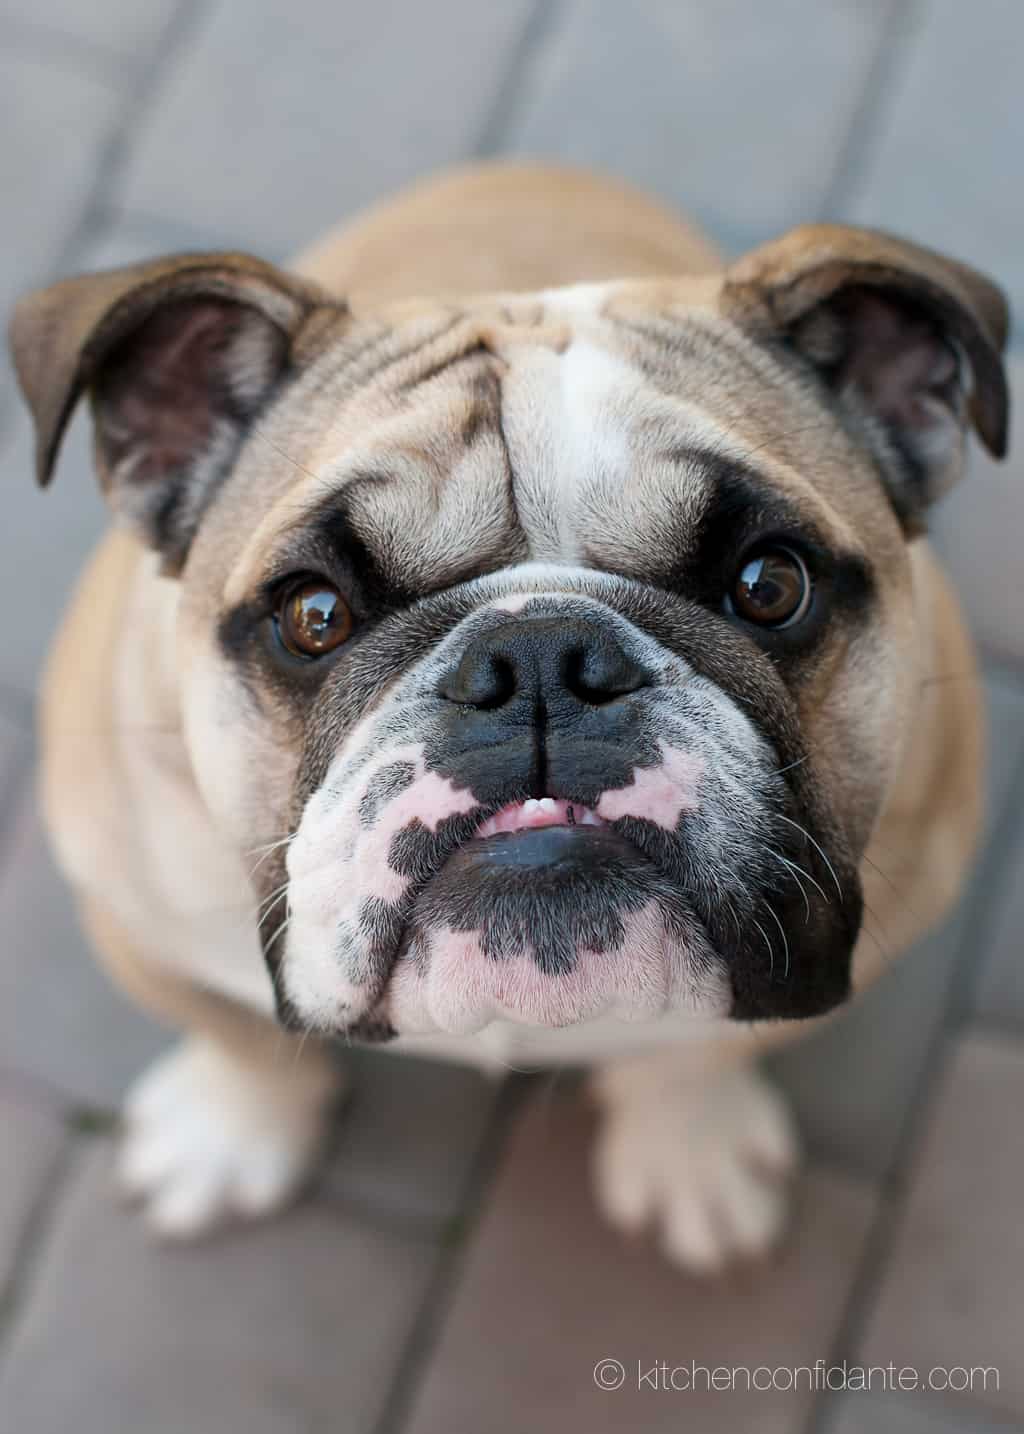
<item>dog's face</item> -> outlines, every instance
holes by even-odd
[[[238,256],[193,257],[60,286],[26,302],[13,329],[18,371],[38,417],[44,475],[79,390],[92,388],[101,479],[181,584],[179,660],[186,739],[204,799],[223,830],[255,863],[265,951],[287,1021],[353,1036],[476,1031],[495,1019],[559,1026],[611,1015],[634,1021],[676,1011],[743,1018],[812,1016],[844,998],[860,919],[859,862],[911,728],[918,678],[907,538],[961,465],[970,374],[974,422],[992,450],[1003,448],[1006,398],[998,357],[1006,322],[999,294],[973,272],[863,230],[802,230],[715,278],[594,286],[357,316],[301,282]]]

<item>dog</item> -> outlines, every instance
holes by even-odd
[[[726,265],[693,227],[634,190],[575,170],[495,164],[429,179],[339,230],[288,271],[239,253],[191,253],[61,282],[23,299],[10,326],[14,365],[37,428],[38,482],[48,483],[71,411],[90,395],[99,481],[117,520],[86,571],[51,657],[42,703],[43,801],[55,846],[99,955],[133,998],[187,1034],[128,1098],[119,1173],[163,1236],[190,1238],[231,1215],[260,1216],[290,1201],[314,1170],[341,1081],[336,1045],[357,1040],[492,1067],[588,1066],[602,1118],[593,1161],[597,1202],[620,1228],[653,1227],[669,1258],[700,1272],[766,1251],[780,1235],[798,1142],[783,1102],[754,1067],[761,1050],[816,1026],[947,910],[967,870],[979,825],[980,716],[972,653],[957,606],[924,537],[928,507],[962,474],[968,429],[997,457],[1007,447],[1006,306],[998,288],[965,265],[881,232],[810,224]]]

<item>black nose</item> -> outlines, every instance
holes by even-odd
[[[599,621],[548,617],[512,619],[472,640],[456,667],[443,677],[439,690],[447,700],[485,710],[498,709],[518,701],[547,707],[568,702],[590,706],[604,706],[651,683],[651,674],[629,655],[613,631]]]

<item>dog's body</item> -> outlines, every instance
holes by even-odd
[[[229,481],[191,514],[135,505],[128,514],[158,552],[115,528],[87,570],[52,660],[44,700],[44,787],[48,822],[99,949],[128,990],[194,1038],[145,1080],[131,1108],[124,1171],[165,1231],[189,1234],[232,1208],[255,1212],[281,1203],[311,1165],[334,1079],[321,1050],[273,1025],[275,998],[293,1025],[374,1035],[398,1029],[393,1048],[495,1065],[598,1064],[607,1118],[598,1160],[599,1195],[622,1225],[657,1218],[671,1253],[699,1268],[769,1244],[782,1218],[777,1175],[791,1164],[794,1143],[783,1110],[747,1064],[762,1045],[797,1033],[927,928],[955,897],[978,831],[980,723],[972,656],[955,603],[922,537],[907,483],[946,486],[933,452],[880,481],[895,442],[866,455],[800,366],[762,333],[803,288],[819,286],[784,322],[800,326],[838,291],[822,274],[853,265],[853,300],[893,282],[927,310],[880,401],[887,422],[923,423],[919,392],[906,402],[906,370],[927,361],[928,397],[953,393],[941,336],[969,358],[990,446],[1001,447],[991,353],[1002,342],[1000,304],[978,276],[886,239],[847,252],[834,231],[810,230],[727,271],[701,238],[638,194],[576,173],[513,167],[468,171],[413,190],[317,247],[297,269],[319,287],[265,296],[266,274],[240,269],[271,323],[291,334],[294,391],[257,412]],[[794,875],[794,914],[774,900],[759,921],[740,883],[724,899],[768,948],[763,967],[739,931],[724,967],[715,922],[629,866],[606,922],[564,949],[536,911],[532,951],[508,937],[496,960],[490,910],[462,907],[464,821],[490,819],[526,794],[518,775],[484,793],[513,738],[487,734],[488,776],[466,776],[463,727],[449,728],[449,706],[476,722],[512,698],[477,695],[521,650],[494,646],[493,622],[522,626],[524,609],[536,628],[599,622],[615,673],[563,729],[596,733],[612,776],[559,775],[561,718],[548,716],[549,821],[573,807],[645,844],[628,822],[673,833],[700,819],[702,852],[737,850],[725,815],[760,833],[765,810],[808,832],[806,844],[769,849]],[[377,535],[374,561],[414,574],[391,622],[411,603],[422,630],[388,639],[404,658],[386,681],[355,667],[315,734],[263,671],[225,674],[235,630],[223,612],[249,598],[263,554],[334,485],[368,493],[355,523]],[[696,478],[662,474],[664,447],[755,464],[841,557],[816,582],[840,612],[823,657],[770,651],[761,688],[759,658],[642,605],[668,582],[670,530],[701,509]],[[112,408],[128,368],[95,379],[106,350],[95,334],[131,286],[122,282],[75,323],[97,356],[44,413],[40,393],[60,381],[51,338],[68,293],[28,314],[14,333],[21,374],[40,423],[44,469],[78,388],[89,383]],[[406,917],[416,931],[395,968],[376,955],[390,929],[381,913],[415,882],[393,855],[411,822],[417,832],[460,831]],[[291,926],[268,971],[256,926],[260,901],[275,942],[287,883]],[[133,413],[122,405],[107,432],[106,483],[119,493],[115,450]],[[940,286],[970,311],[970,323],[930,307]],[[381,496],[383,466],[406,471],[406,497]],[[434,603],[455,590],[463,604],[430,629]],[[227,280],[218,277],[200,324],[216,323]],[[636,734],[638,758],[619,771],[614,753]],[[546,703],[563,678],[527,676]],[[636,692],[664,695],[656,726]],[[629,703],[629,725],[591,725]],[[801,356],[829,342],[800,328]],[[869,566],[870,619],[859,595]],[[355,472],[332,478],[356,449]],[[465,653],[491,643],[475,668]]]

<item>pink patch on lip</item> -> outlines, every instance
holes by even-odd
[[[373,829],[361,842],[357,850],[358,865],[369,894],[389,903],[397,901],[408,887],[408,878],[392,869],[388,860],[392,841],[397,833],[417,821],[434,833],[440,822],[453,815],[464,814],[480,806],[470,789],[458,789],[446,778],[428,772],[414,781],[411,785],[385,805]]]
[[[448,779],[424,770],[422,748],[410,746],[387,751],[369,766],[340,802],[328,806],[320,799],[310,805],[288,854],[288,870],[293,883],[293,908],[303,913],[329,931],[342,919],[357,920],[361,903],[367,896],[389,903],[397,902],[409,887],[409,878],[393,868],[388,861],[392,842],[397,833],[417,821],[433,832],[446,817],[471,811],[480,805],[469,788],[458,788]],[[372,828],[363,830],[358,809],[374,777],[381,769],[401,760],[411,762],[418,772],[412,784],[383,805]],[[355,837],[349,857],[339,860],[339,849],[351,835]]]
[[[481,839],[504,833],[510,833],[554,826],[595,825],[605,825],[604,821],[590,808],[547,797],[508,805],[483,823],[475,834],[476,838]]]
[[[667,830],[675,830],[681,813],[698,809],[698,784],[704,769],[704,761],[692,753],[662,745],[663,761],[655,767],[636,768],[630,785],[604,792],[597,805],[598,815],[609,822],[627,816],[648,820]]]
[[[478,931],[432,930],[422,959],[402,958],[395,967],[382,1009],[402,1034],[438,1030],[467,1035],[496,1019],[549,1027],[567,1026],[613,1012],[622,1020],[649,1020],[672,1008],[720,1013],[727,1007],[722,978],[697,967],[694,950],[670,935],[653,904],[625,917],[625,939],[619,950],[603,952],[580,950],[573,968],[560,974],[543,973],[530,953],[495,960],[484,953]]]
[[[442,820],[454,815],[467,813],[480,805],[469,788],[458,788],[448,779],[427,771],[384,807],[385,825],[392,834],[417,819],[433,833]]]

